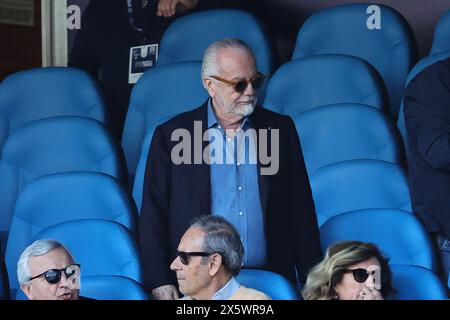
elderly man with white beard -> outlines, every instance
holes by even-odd
[[[193,218],[206,214],[222,216],[234,226],[238,232],[245,250],[244,267],[266,269],[283,275],[293,283],[304,280],[310,268],[320,261],[322,255],[314,205],[296,127],[290,117],[273,112],[256,105],[257,99],[256,91],[264,83],[264,75],[258,72],[252,50],[241,40],[229,38],[215,42],[205,50],[202,68],[202,81],[210,97],[201,107],[174,117],[156,128],[148,154],[144,182],[140,229],[140,242],[143,259],[144,283],[156,299],[178,299],[175,278],[168,265],[175,257],[177,245]]]

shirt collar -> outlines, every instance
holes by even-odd
[[[207,114],[208,128],[210,128],[214,126],[220,126],[220,124],[217,118],[213,109],[212,102],[212,98],[210,98],[208,99]],[[247,129],[250,125],[250,120],[248,116],[246,116],[243,121],[242,126],[243,129]]]
[[[224,286],[212,296],[211,300],[227,300],[229,299],[237,292],[241,285],[240,284],[235,278],[236,277],[232,277],[226,285]]]

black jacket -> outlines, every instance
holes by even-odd
[[[172,148],[179,142],[171,141],[171,133],[176,129],[183,128],[194,134],[194,121],[202,121],[203,132],[207,126],[207,103],[201,107],[179,115],[156,128],[150,148],[145,175],[140,226],[140,242],[144,266],[144,285],[149,290],[162,285],[175,284],[175,273],[168,268],[175,255],[175,251],[183,234],[194,217],[204,214],[210,214],[211,204],[210,169],[208,164],[173,165],[170,156]],[[299,271],[301,279],[305,279],[310,268],[320,261],[322,255],[314,204],[296,129],[290,117],[278,114],[257,106],[250,118],[253,129],[279,129],[279,172],[274,175],[258,175],[260,198],[265,220],[268,262],[268,269],[283,275],[295,284],[295,266]],[[258,174],[263,166],[258,160]],[[208,143],[204,141],[203,148]]]
[[[450,238],[450,58],[431,65],[416,76],[410,83],[405,93],[404,104],[405,118],[410,152],[409,161],[409,179],[412,196],[414,211],[425,223],[429,232],[440,232],[445,238]]]

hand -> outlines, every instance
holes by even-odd
[[[384,300],[384,298],[382,296],[380,291],[374,288],[370,288],[366,286],[364,286],[359,293],[356,298],[356,300]]]
[[[178,292],[175,286],[173,285],[165,285],[156,288],[152,290],[152,296],[154,300],[175,300],[179,298]]]
[[[159,0],[158,4],[157,13],[158,16],[171,17],[177,13],[189,10],[193,8],[198,4],[198,0]]]

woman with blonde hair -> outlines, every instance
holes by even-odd
[[[382,300],[392,291],[391,278],[391,272],[388,265],[388,261],[374,244],[357,241],[343,241],[330,246],[327,251],[324,259],[312,269],[308,275],[306,283],[302,292],[304,299],[309,300]]]

